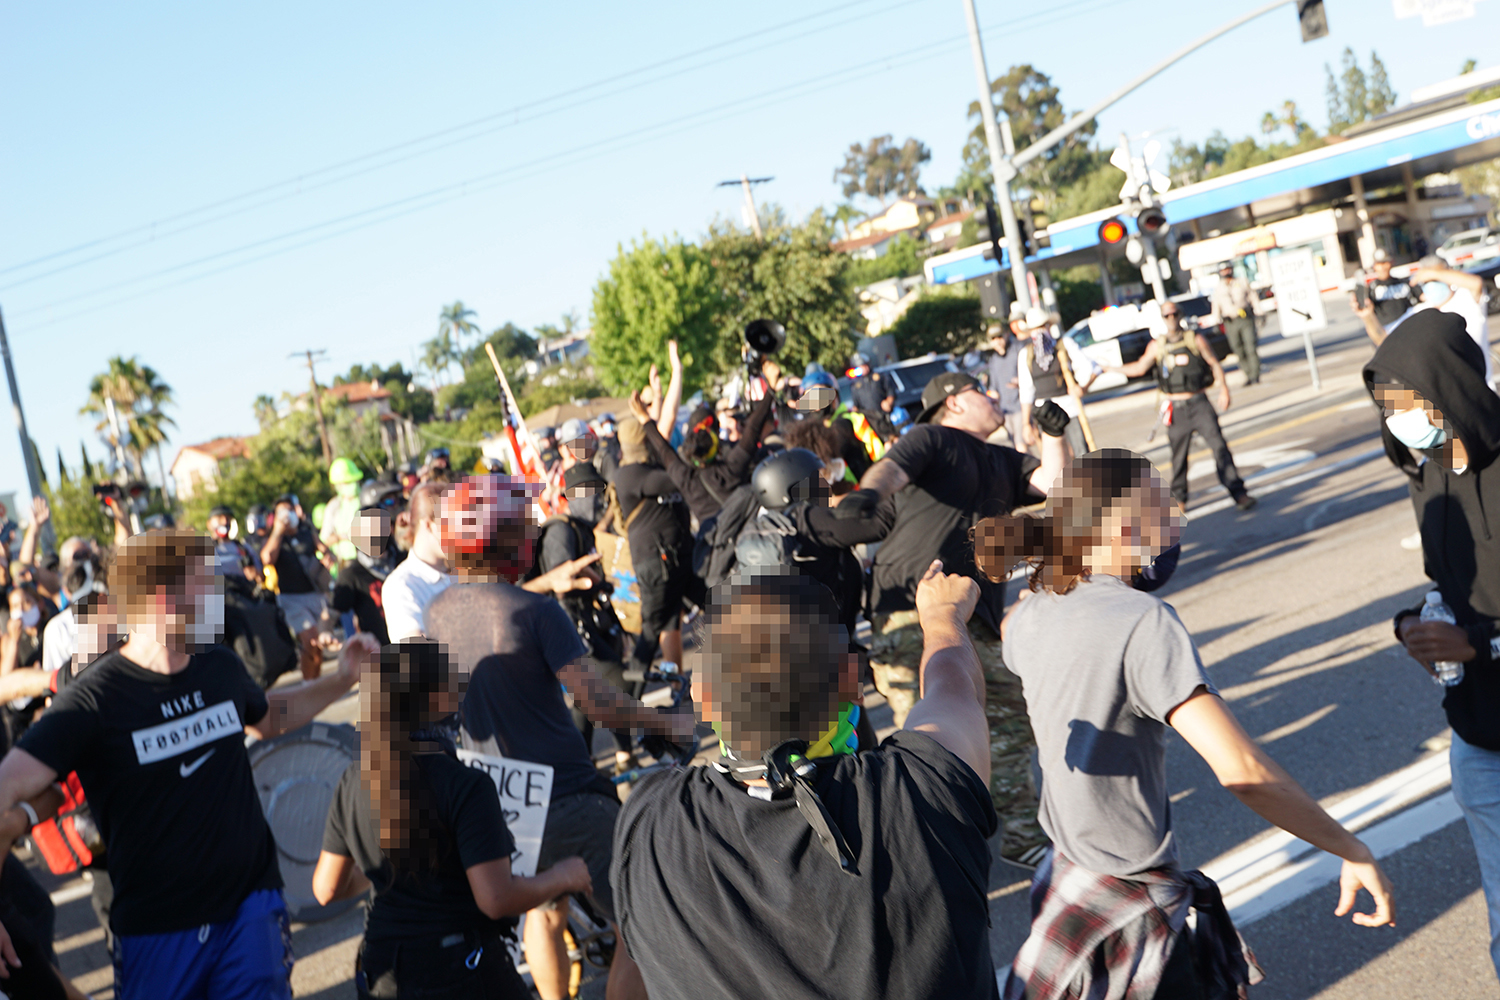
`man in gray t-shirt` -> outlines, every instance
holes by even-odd
[[[1186,629],[1170,606],[1109,576],[1082,580],[1072,592],[1061,597],[1046,591],[1031,593],[1007,620],[1004,653],[1007,666],[1021,678],[1044,775],[1038,819],[1063,856],[1094,872],[1124,877],[1178,862],[1178,851],[1172,832],[1165,770],[1166,718],[1201,687],[1216,693]]]

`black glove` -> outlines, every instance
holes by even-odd
[[[872,516],[881,499],[879,493],[873,490],[860,489],[847,494],[834,509],[835,517],[842,519],[854,519]]]
[[[1070,418],[1066,411],[1054,401],[1048,399],[1036,406],[1032,415],[1033,422],[1044,434],[1054,437],[1063,437]]]

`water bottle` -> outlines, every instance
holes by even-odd
[[[1426,593],[1425,602],[1420,614],[1420,621],[1435,621],[1456,625],[1456,619],[1452,611],[1443,603],[1441,594],[1437,590]],[[1457,685],[1463,680],[1464,672],[1463,662],[1441,661],[1433,664],[1436,675],[1435,682],[1443,686],[1452,687]]]

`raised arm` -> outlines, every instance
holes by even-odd
[[[1445,267],[1419,268],[1412,271],[1409,280],[1416,284],[1432,281],[1441,281],[1456,289],[1465,289],[1478,302],[1484,293],[1484,281],[1479,275]]]
[[[756,402],[742,429],[740,438],[724,457],[724,462],[735,475],[743,476],[758,451],[760,439],[766,423],[770,417],[775,400],[775,392],[769,392]]]
[[[1382,344],[1387,335],[1381,323],[1376,319],[1374,303],[1370,297],[1365,297],[1365,304],[1362,308],[1355,293],[1351,293],[1350,298],[1351,309],[1361,320],[1368,337],[1377,348]]]
[[[1392,887],[1367,847],[1324,811],[1315,800],[1247,735],[1219,696],[1202,687],[1167,716],[1167,721],[1208,764],[1223,787],[1267,821],[1314,846],[1344,859],[1340,882],[1342,891],[1335,914],[1342,917],[1354,907],[1359,888],[1367,890],[1375,900],[1375,913],[1353,913],[1353,923],[1375,928],[1396,922]]]
[[[904,728],[925,733],[969,765],[988,787],[991,770],[988,724],[984,708],[986,692],[982,668],[967,629],[967,622],[977,603],[979,592],[977,584],[967,576],[942,574],[942,562],[935,559],[917,587],[916,603],[925,642],[920,671],[920,698],[907,717]]]
[[[670,367],[670,376],[669,383],[662,401],[657,427],[664,438],[670,439],[680,405],[683,385],[683,369],[677,343],[675,339],[667,341]]]

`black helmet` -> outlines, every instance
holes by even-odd
[[[361,487],[358,499],[360,509],[380,507],[388,509],[398,509],[404,505],[403,489],[399,483],[379,480],[370,480]]]
[[[222,516],[231,520],[235,519],[233,512],[229,507],[222,505],[214,506],[209,512],[207,517],[211,518],[217,516]]]
[[[436,447],[428,451],[426,458],[427,465],[430,465],[439,460],[450,460],[451,456],[448,448],[444,447]]]
[[[812,491],[811,477],[818,476],[824,467],[824,462],[813,452],[806,449],[795,448],[784,450],[762,461],[751,477],[751,486],[756,502],[770,510],[781,510],[796,501],[810,499]]]

